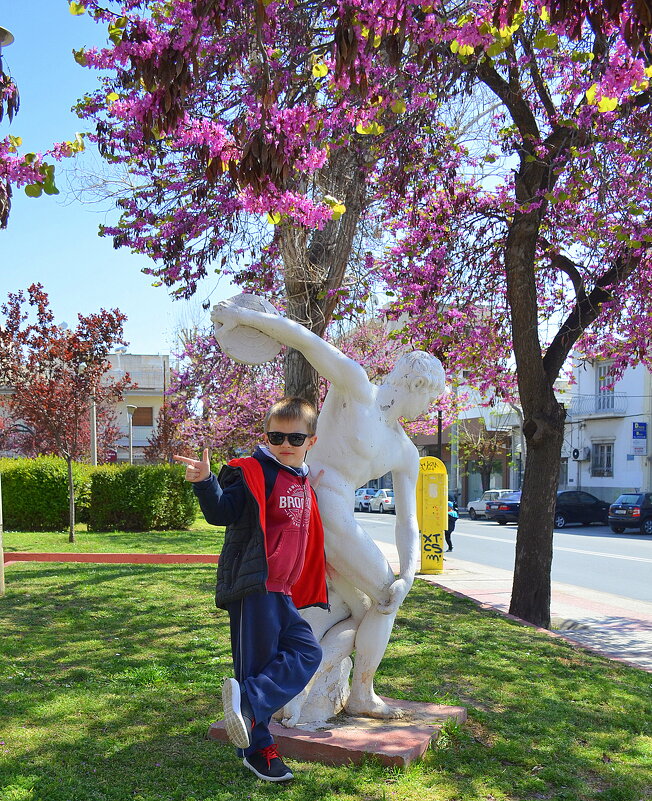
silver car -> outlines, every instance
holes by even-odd
[[[382,489],[377,491],[375,495],[371,498],[369,508],[370,512],[378,512],[382,513],[391,512],[395,512],[394,492],[390,489]]]
[[[363,487],[356,490],[354,498],[354,511],[369,511],[369,502],[376,492],[376,489],[372,487]]]

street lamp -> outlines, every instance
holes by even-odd
[[[128,404],[126,406],[129,419],[128,435],[129,441],[129,464],[132,465],[133,463],[133,415],[135,411],[138,407],[134,405]]]

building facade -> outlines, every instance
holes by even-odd
[[[133,463],[140,463],[144,462],[144,450],[155,430],[158,415],[163,405],[166,392],[170,384],[170,364],[168,355],[137,355],[119,351],[108,356],[112,366],[108,374],[113,380],[121,380],[128,372],[131,382],[137,386],[125,392],[121,402],[116,405],[117,421],[121,434],[116,444],[116,462],[128,462],[130,458],[130,433],[129,418],[131,414],[131,450]]]
[[[573,369],[575,383],[563,400],[567,409],[567,419],[560,474],[560,488],[585,490],[608,502],[612,502],[623,492],[650,490],[652,486],[652,462],[649,445],[652,426],[652,373],[642,365],[627,369],[621,378],[614,382],[608,373],[612,363],[602,360],[578,362]]]

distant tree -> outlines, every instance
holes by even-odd
[[[63,456],[67,461],[70,508],[69,542],[74,542],[75,502],[72,462],[87,455],[90,447],[90,431],[89,412],[91,399],[95,399],[98,416],[98,451],[113,444],[118,433],[112,408],[130,383],[128,375],[118,381],[111,380],[106,375],[111,366],[106,356],[117,345],[124,344],[122,326],[127,316],[117,310],[103,310],[87,316],[78,315],[78,325],[73,329],[63,329],[55,324],[48,297],[41,284],[32,284],[26,292],[10,293],[7,302],[0,307],[5,322],[0,328],[0,382],[11,389],[4,406],[12,419],[22,421],[30,430],[17,443],[27,454],[50,453]]]
[[[148,440],[148,444],[144,449],[144,458],[146,462],[164,462],[173,463],[173,454],[184,453],[187,447],[180,434],[178,422],[173,419],[169,402],[167,398],[158,413],[153,434]]]
[[[480,475],[483,491],[489,489],[491,476],[498,466],[509,447],[509,439],[504,429],[498,427],[491,430],[487,428],[484,420],[481,418],[476,421],[465,420],[460,421],[459,432],[459,452],[462,461],[466,463],[473,461]]]

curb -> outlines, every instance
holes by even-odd
[[[493,612],[503,617],[535,630],[552,638],[562,640],[577,650],[584,651],[618,662],[626,666],[652,673],[652,669],[621,657],[616,656],[596,647],[579,643],[573,639],[561,633],[541,627],[490,604],[480,601],[457,590],[453,590],[423,575],[417,574],[416,578],[423,580],[456,597],[468,600],[481,609]]]

